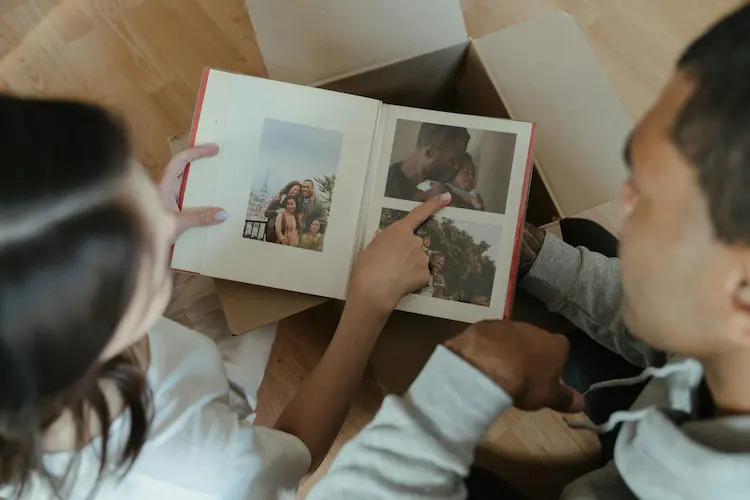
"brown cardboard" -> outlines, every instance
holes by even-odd
[[[215,284],[219,298],[226,316],[229,329],[234,335],[240,335],[314,307],[328,301],[326,298],[225,280],[215,279]]]
[[[456,84],[460,76],[465,53],[468,43],[464,42],[410,58],[326,83],[320,86],[326,89],[355,94],[381,100],[389,104],[435,109],[453,109]]]
[[[558,13],[516,25],[473,41],[472,48],[476,50],[512,118],[537,123],[535,154],[536,165],[562,217],[571,216],[615,198],[627,173],[622,157],[622,147],[632,127],[632,122],[598,63],[594,54],[571,15]]]
[[[389,103],[537,122],[535,164],[540,168],[532,183],[528,220],[540,225],[588,210],[598,214],[597,207],[615,198],[626,170],[618,156],[631,123],[573,18],[564,13],[550,15],[502,30],[466,44],[462,16],[456,0],[430,0],[362,2],[266,0],[246,0],[269,72],[273,79],[309,84],[315,82],[326,88],[377,98]],[[217,288],[232,332],[238,335],[320,303],[323,299],[217,280]],[[398,314],[399,320],[387,329],[382,338],[399,337],[398,331],[423,332],[420,336],[431,347],[439,341],[441,331],[452,324],[418,316]],[[513,317],[539,320],[542,308],[520,293]],[[429,12],[430,23],[424,23],[424,12]],[[549,326],[560,331],[565,325]]]
[[[464,43],[468,40],[460,5],[457,0],[379,0],[375,1],[309,0],[246,0],[258,43],[271,79],[295,83],[320,86],[322,83],[357,74],[442,48]]]

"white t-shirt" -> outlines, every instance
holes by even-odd
[[[252,419],[230,406],[230,387],[225,368],[217,346],[210,338],[167,319],[162,318],[149,333],[151,359],[147,376],[153,395],[154,409],[149,438],[129,473],[121,480],[112,475],[106,476],[93,498],[97,500],[133,499],[181,500],[294,498],[299,482],[310,466],[310,455],[305,445],[296,437],[280,431],[251,425]],[[86,499],[99,467],[98,452],[100,443],[97,438],[80,453],[80,462],[75,474],[76,481],[73,493],[64,492],[63,498]],[[124,413],[112,423],[110,434],[110,448],[119,450],[126,437],[130,417]],[[45,463],[51,472],[60,474],[68,463],[69,452],[45,455]],[[43,483],[34,481],[24,495],[24,499],[51,498],[51,493]],[[9,491],[0,488],[0,496],[9,495]]]

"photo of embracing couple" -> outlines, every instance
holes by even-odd
[[[515,147],[516,135],[509,133],[465,128],[456,126],[406,120],[401,119],[397,122],[385,191],[385,197],[422,202],[442,193],[450,192],[452,196],[452,207],[503,214],[505,212]]]

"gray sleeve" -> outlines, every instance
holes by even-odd
[[[388,396],[373,421],[357,436],[346,444],[334,461],[328,473],[310,492],[307,500],[352,499],[387,499],[396,498],[454,500],[466,498],[466,492],[463,481],[473,460],[475,448],[499,414],[513,404],[511,398],[491,380],[445,347],[439,346],[404,397]]]
[[[634,365],[644,367],[659,364],[663,354],[633,337],[627,330],[622,320],[620,306],[622,297],[619,268],[619,259],[606,257],[582,247],[575,248],[548,233],[534,264],[520,285],[525,290],[543,301],[549,310],[562,315],[600,344],[621,356]]]

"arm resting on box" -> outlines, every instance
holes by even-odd
[[[308,499],[403,498],[458,499],[467,496],[463,481],[474,458],[474,450],[497,416],[512,405],[512,399],[489,378],[445,347],[439,346],[404,397],[388,396],[373,421],[356,437],[344,447],[333,463],[328,473],[310,492]]]
[[[574,248],[551,234],[547,234],[540,250],[526,277],[521,282],[521,287],[545,302],[548,309],[562,315],[600,344],[621,356],[634,365],[644,367],[658,364],[662,361],[663,353],[653,349],[635,338],[628,332],[623,322],[620,308],[622,296],[619,259],[606,257],[582,247]]]

